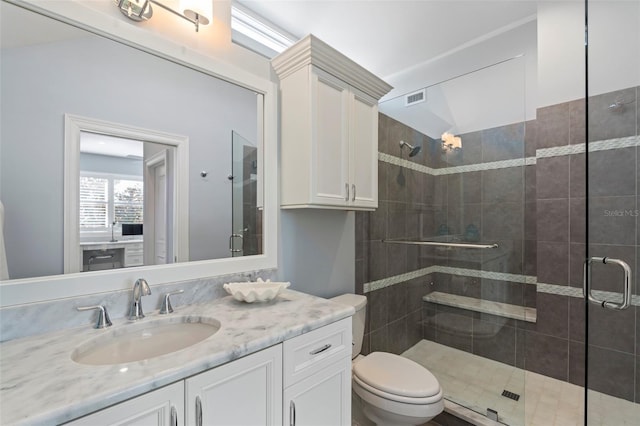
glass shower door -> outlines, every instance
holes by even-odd
[[[380,207],[369,219],[375,232],[370,233],[372,248],[376,245],[389,254],[388,273],[393,281],[409,280],[389,287],[370,291],[371,309],[371,348],[398,352],[424,366],[436,376],[446,397],[462,414],[468,409],[508,425],[525,425],[525,332],[535,326],[535,263],[529,260],[536,232],[525,225],[535,211],[535,193],[528,182],[536,179],[532,171],[535,152],[526,115],[525,78],[526,58],[522,55],[422,89],[423,102],[408,106],[404,95],[381,103],[380,174],[381,178]],[[401,337],[403,320],[397,312],[402,304],[421,307],[421,339],[414,336]],[[377,342],[382,316],[387,322],[393,342],[386,348]],[[379,300],[393,300],[385,310],[381,310]],[[387,223],[386,232],[376,230],[379,223]],[[417,321],[411,316],[408,325]]]
[[[579,222],[581,213],[586,215],[586,225],[583,232],[579,223],[574,232],[586,240],[585,254],[584,309],[586,328],[584,343],[586,420],[587,425],[640,425],[640,313],[637,281],[638,277],[639,196],[638,161],[639,130],[638,93],[640,78],[640,1],[587,2],[588,29],[587,96],[583,115],[586,119],[586,149],[582,159],[575,162],[577,171],[586,166],[586,200],[572,199],[572,207],[576,209],[575,220]]]

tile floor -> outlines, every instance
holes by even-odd
[[[484,414],[488,407],[498,411],[499,421],[512,426],[566,426],[583,425],[583,388],[572,384],[520,369],[423,339],[402,355],[425,366],[439,379],[447,399]],[[613,426],[640,425],[640,405],[621,399],[596,392],[590,392],[589,426]],[[517,402],[500,395],[504,389],[520,394],[521,398]]]

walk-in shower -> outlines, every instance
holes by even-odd
[[[532,48],[529,53],[495,61],[425,88],[426,102],[406,107],[403,96],[380,103],[379,146],[379,208],[374,212],[356,214],[356,289],[368,296],[370,316],[364,350],[397,352],[426,366],[441,382],[450,412],[467,409],[509,425],[609,425],[638,424],[640,411],[640,300],[637,282],[640,184],[639,162],[640,116],[638,105],[640,85],[640,1],[598,3],[590,7],[591,18],[588,84],[572,84],[572,80],[583,81],[584,45],[575,46],[573,59],[561,57],[559,22],[565,35],[571,19],[577,32],[584,21],[584,4],[542,4],[538,18],[519,29],[521,36],[531,24]],[[629,69],[618,70],[607,66],[612,50],[627,56]],[[407,157],[398,141],[422,148],[421,155]],[[573,77],[559,76],[559,60],[567,67],[574,59]],[[460,138],[460,147],[442,142],[445,133]],[[584,296],[585,269],[589,279],[592,304]],[[622,25],[627,33],[623,38],[614,30]],[[450,60],[469,59],[463,51]],[[488,53],[491,43],[476,48]]]

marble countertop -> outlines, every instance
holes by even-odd
[[[190,376],[276,344],[288,339],[353,315],[352,307],[287,289],[273,301],[268,303],[248,304],[235,301],[229,296],[204,304],[176,307],[173,315],[199,315],[217,319],[221,324],[219,331],[202,342],[180,351],[142,361],[116,365],[98,366],[81,365],[72,361],[71,354],[75,348],[106,331],[84,327],[8,341],[0,344],[0,424],[57,424],[79,417]],[[107,330],[124,327],[132,322],[122,319]],[[159,316],[156,310],[141,321]]]
[[[81,247],[82,246],[109,246],[127,244],[136,244],[134,243],[142,244],[143,240],[142,239],[130,240],[122,239],[124,240],[110,241],[94,241],[80,242]]]

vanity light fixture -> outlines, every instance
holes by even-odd
[[[160,7],[190,22],[195,25],[195,31],[198,32],[200,25],[208,25],[213,15],[212,0],[180,0],[179,12],[163,4],[157,0],[115,0],[116,5],[125,16],[137,22],[150,19],[153,14],[152,4]]]

